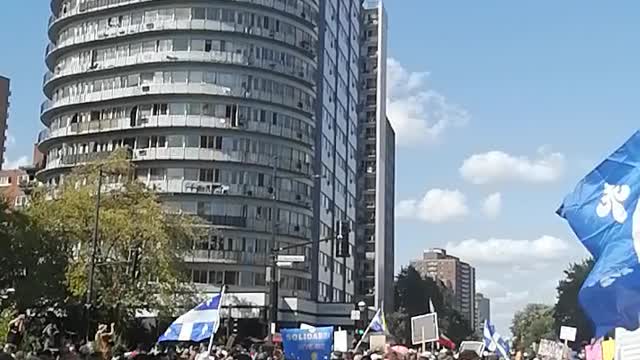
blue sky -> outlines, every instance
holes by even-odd
[[[529,301],[553,302],[554,288],[568,262],[586,256],[564,222],[553,213],[563,197],[584,174],[636,130],[639,117],[640,52],[638,43],[640,5],[630,1],[591,4],[575,1],[539,1],[532,3],[501,1],[465,2],[414,0],[386,0],[390,21],[389,33],[390,73],[391,119],[398,129],[397,182],[396,265],[405,265],[427,247],[446,247],[477,267],[478,288],[493,298],[492,308],[498,328],[505,332],[513,312]],[[0,28],[4,48],[0,60],[0,74],[12,77],[12,92],[9,129],[8,161],[14,163],[30,158],[33,143],[41,126],[39,120],[46,28],[49,11],[48,0],[15,1],[7,1],[0,13]],[[489,203],[487,211],[482,210],[487,196],[497,193]],[[460,169],[466,161],[462,177]]]

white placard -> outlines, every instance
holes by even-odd
[[[361,312],[358,310],[352,310],[351,313],[351,320],[357,321],[361,319]]]
[[[412,317],[411,320],[412,344],[415,345],[425,343],[434,342],[439,340],[439,336],[438,321],[437,313],[431,313]]]
[[[373,351],[382,351],[384,352],[386,348],[386,336],[382,334],[373,334],[375,335],[370,335],[369,339],[370,345],[370,350]]]
[[[345,329],[344,331],[338,331],[334,332],[334,351],[345,352],[349,351],[348,340],[348,333]]]
[[[577,332],[577,328],[573,327],[563,326],[561,326],[560,333],[560,339],[572,342],[574,342],[576,338]]]
[[[459,349],[459,353],[461,353],[465,351],[474,351],[478,356],[482,356],[485,346],[484,342],[468,341],[463,341],[460,345]]]

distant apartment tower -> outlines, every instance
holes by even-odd
[[[358,274],[358,295],[370,305],[377,307],[383,305],[388,312],[393,311],[394,249],[395,133],[386,115],[387,39],[387,15],[381,0],[365,1],[361,18],[360,77],[360,102],[358,160],[358,222],[357,226]]]
[[[475,296],[476,292],[475,283],[475,269],[467,263],[454,256],[448,255],[444,249],[430,249],[424,251],[422,259],[412,261],[411,264],[416,270],[424,276],[443,281],[447,287],[453,291],[454,309],[458,310],[461,314],[469,323],[470,328],[473,330],[477,329],[475,311]]]
[[[52,15],[48,33],[51,41],[46,50],[47,73],[44,80],[44,91],[48,99],[42,106],[41,119],[47,129],[39,135],[39,148],[46,158],[37,176],[47,184],[57,184],[72,167],[104,158],[121,146],[131,149],[137,178],[156,190],[168,210],[198,216],[208,223],[214,235],[195,244],[189,264],[193,282],[205,291],[214,292],[224,283],[250,311],[245,312],[256,318],[268,306],[265,270],[273,245],[286,246],[315,239],[313,244],[294,252],[306,255],[307,263],[281,270],[280,289],[281,298],[296,300],[280,308],[284,320],[296,319],[293,313],[305,313],[304,322],[324,324],[352,324],[348,313],[336,308],[336,303],[349,304],[340,309],[352,309],[355,292],[355,256],[345,259],[335,257],[336,241],[317,242],[336,233],[336,221],[356,222],[356,194],[361,0],[250,0],[166,0],[162,1],[130,0],[97,1],[51,0]],[[277,244],[272,244],[271,231],[275,231]]]
[[[485,321],[491,321],[490,310],[490,299],[486,298],[482,293],[476,293],[475,300],[475,313],[476,319],[475,321],[476,325],[476,329],[477,334],[482,334],[484,329],[484,325]]]
[[[10,104],[9,99],[11,94],[10,89],[10,79],[0,76],[0,168],[3,168],[5,158],[6,144],[6,133],[8,125],[9,111],[9,106]]]

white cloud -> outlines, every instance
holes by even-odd
[[[476,184],[484,184],[511,181],[521,181],[533,183],[538,183],[551,182],[556,180],[561,176],[564,169],[565,162],[565,158],[562,153],[554,152],[550,152],[548,148],[542,147],[538,149],[536,158],[532,159],[525,156],[516,156],[500,151],[490,151],[485,153],[475,154],[465,160],[459,170],[462,177],[469,182]]]
[[[488,218],[492,219],[496,219],[499,215],[501,211],[502,207],[502,198],[501,193],[497,192],[489,195],[484,201],[482,207],[483,212]]]
[[[30,161],[28,157],[23,155],[18,158],[14,160],[6,159],[3,165],[2,164],[2,169],[16,169],[20,167],[21,166],[25,166],[30,164]]]
[[[7,133],[6,136],[5,145],[7,148],[11,147],[16,144],[16,139],[11,133]]]
[[[447,252],[459,257],[463,260],[475,264],[510,265],[519,265],[536,266],[545,261],[565,259],[570,246],[565,240],[551,236],[545,235],[537,239],[529,240],[499,239],[493,238],[483,241],[472,239],[465,240],[458,243],[448,243],[446,246]]]
[[[423,198],[418,200],[412,199],[400,201],[397,205],[396,210],[397,216],[401,218],[413,218],[432,223],[440,223],[457,218],[463,217],[467,215],[469,211],[465,195],[458,190],[438,189],[437,188],[427,191]]]
[[[393,126],[398,138],[397,143],[403,145],[412,145],[434,141],[448,128],[465,125],[471,117],[467,110],[455,104],[450,103],[444,95],[428,87],[427,80],[430,74],[426,72],[412,72],[403,67],[397,60],[389,57],[387,67],[387,114]]]

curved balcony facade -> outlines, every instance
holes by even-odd
[[[319,4],[317,0],[243,0],[225,1],[191,0],[51,0],[53,14],[49,26],[50,44],[45,53],[48,70],[44,77],[43,88],[47,99],[41,106],[41,121],[47,127],[39,135],[39,148],[46,156],[45,167],[37,174],[45,183],[56,184],[72,167],[106,158],[119,147],[131,148],[137,178],[159,193],[168,210],[200,216],[216,236],[195,247],[199,255],[191,257],[195,282],[216,282],[219,276],[234,279],[241,289],[264,289],[264,268],[274,231],[278,242],[289,244],[311,239],[314,147],[315,140],[316,84]],[[309,292],[310,269],[298,269],[298,279],[291,279],[292,291]]]

